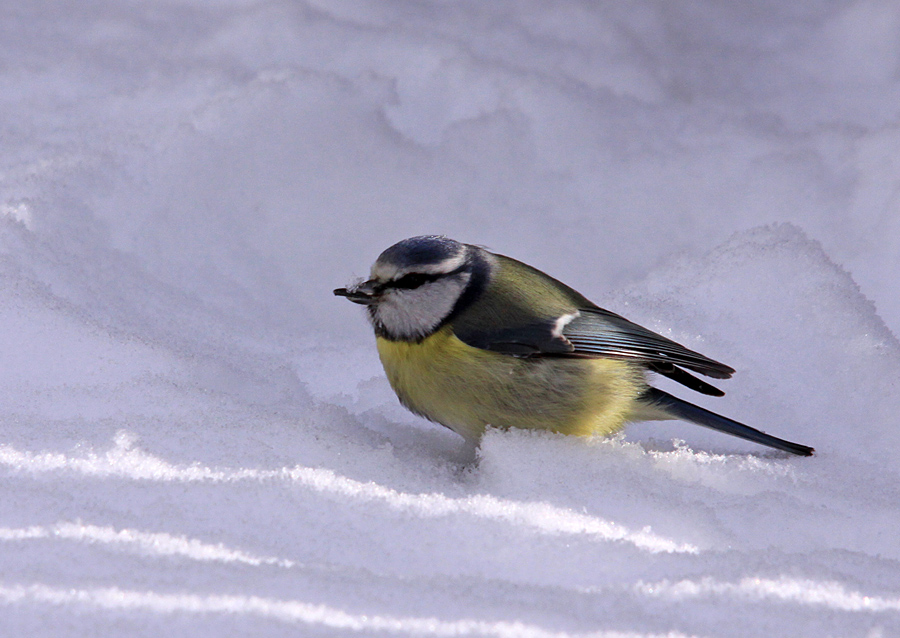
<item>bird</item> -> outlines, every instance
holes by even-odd
[[[521,261],[440,235],[422,235],[401,240],[382,252],[371,267],[370,278],[333,290],[334,294],[366,307],[368,319],[374,330],[378,354],[392,389],[406,408],[459,434],[472,446],[477,446],[487,428],[521,428],[584,436],[614,434],[633,421],[683,420],[798,456],[812,456],[815,448],[781,439],[693,404],[650,385],[650,373],[664,376],[700,394],[719,397],[725,393],[694,374],[721,380],[730,378],[736,370],[600,307],[564,283]]]

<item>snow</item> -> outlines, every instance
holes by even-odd
[[[0,635],[19,636],[766,636],[900,636],[900,475],[895,458],[900,442],[900,301],[894,284],[900,261],[900,6],[889,0],[781,3],[647,2],[598,3],[227,0],[52,0],[0,6],[0,482]],[[401,238],[439,232],[524,260],[558,277],[602,305],[738,369],[723,399],[701,398],[660,379],[659,386],[783,438],[815,446],[816,457],[796,458],[679,422],[633,424],[616,438],[587,440],[524,432],[488,433],[475,465],[465,465],[461,439],[402,410],[384,379],[364,315],[330,290],[366,274],[377,253]]]

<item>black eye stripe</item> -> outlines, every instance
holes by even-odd
[[[402,277],[388,284],[390,287],[404,289],[413,289],[430,282],[437,280],[442,275],[433,275],[421,273],[408,273]]]
[[[404,275],[398,279],[388,282],[384,287],[403,289],[415,289],[426,283],[433,282],[445,278],[460,274],[468,269],[468,265],[464,264],[454,270],[444,273],[429,273],[411,272]]]

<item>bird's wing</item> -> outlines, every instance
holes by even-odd
[[[648,369],[668,377],[696,391],[713,396],[721,396],[723,392],[689,373],[684,368],[710,377],[722,379],[730,378],[734,372],[733,368],[700,354],[609,311],[597,307],[583,308],[551,320],[540,320],[535,317],[519,325],[490,330],[478,328],[464,321],[454,326],[455,335],[470,346],[519,357],[547,356],[576,357],[606,357],[634,361],[646,365]]]
[[[563,327],[562,335],[572,343],[574,353],[589,354],[601,356],[635,360],[649,364],[651,368],[658,367],[663,374],[672,366],[686,368],[713,378],[729,379],[735,371],[730,367],[685,347],[663,336],[653,332],[618,315],[600,308],[582,308],[576,317]]]
[[[574,353],[575,348],[571,342],[561,334],[556,321],[543,321],[535,318],[521,324],[497,329],[486,329],[462,322],[456,322],[453,327],[456,336],[470,346],[514,356],[569,355]]]

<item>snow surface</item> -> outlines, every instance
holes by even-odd
[[[900,301],[894,280],[900,268],[900,6],[893,0],[533,2],[529,1],[41,0],[0,6],[0,636],[285,636],[289,635],[514,636],[900,636],[900,426]],[[330,290],[366,273],[374,256],[396,240],[420,233],[444,233],[533,263],[615,311],[737,368],[726,397],[700,403],[785,438],[817,447],[817,457],[797,459],[685,423],[635,423],[617,438],[588,440],[513,432],[488,434],[476,466],[461,466],[461,440],[401,409],[383,377],[364,317]]]

